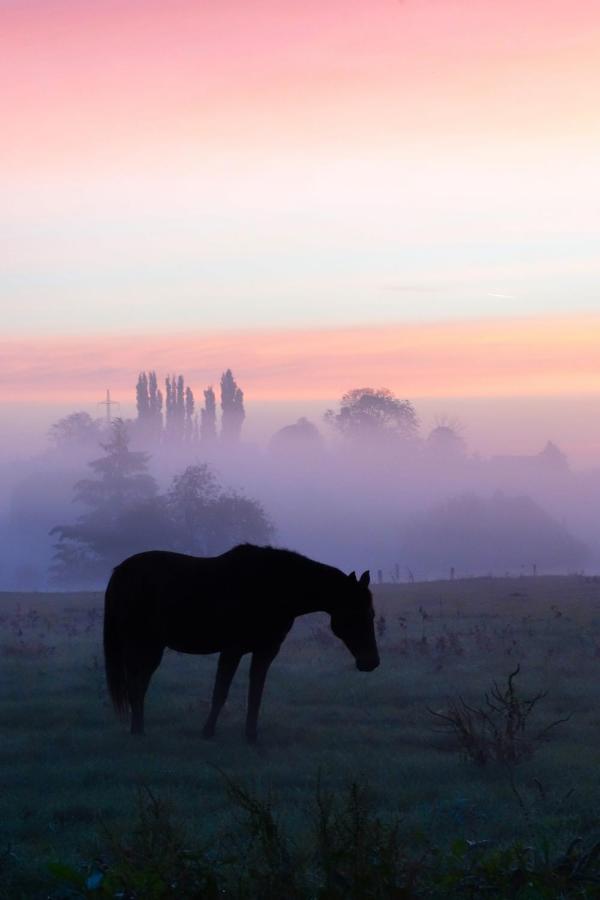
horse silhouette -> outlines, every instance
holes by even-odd
[[[297,616],[322,610],[330,615],[332,632],[348,647],[360,671],[371,671],[379,665],[368,571],[359,578],[291,551],[243,544],[215,557],[198,557],[165,551],[148,551],[130,557],[115,568],[105,591],[104,650],[108,689],[116,712],[124,717],[131,711],[131,733],[140,734],[144,732],[144,699],[152,675],[160,663],[165,648],[192,654],[220,653],[210,711],[202,733],[207,738],[214,736],[216,722],[243,654],[252,653],[245,734],[250,743],[256,740],[258,714],[267,672]]]

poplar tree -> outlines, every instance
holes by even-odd
[[[221,436],[224,441],[231,442],[236,442],[240,440],[241,429],[245,416],[243,400],[244,396],[242,390],[238,387],[230,368],[222,374],[220,385],[221,389],[221,406],[222,410],[221,429]]]
[[[158,440],[162,434],[163,426],[162,410],[163,404],[163,397],[162,393],[158,387],[156,372],[151,370],[148,375],[148,388],[149,412],[151,423],[151,428],[153,437]]]
[[[150,409],[148,387],[148,378],[145,372],[140,372],[138,378],[136,389],[136,403],[138,418],[138,420],[143,421],[147,420]]]
[[[196,436],[196,424],[194,416],[195,404],[193,392],[189,386],[185,388],[185,398],[184,402],[185,408],[185,440],[188,442],[193,442]]]
[[[204,407],[201,411],[200,434],[200,439],[207,442],[214,441],[217,436],[216,407],[216,400],[215,393],[211,385],[203,392],[205,403]]]

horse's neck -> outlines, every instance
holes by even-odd
[[[305,598],[304,602],[301,598],[295,606],[293,613],[295,617],[320,612],[331,614],[331,608],[322,602],[311,602],[309,598]]]
[[[313,581],[309,576],[303,585],[297,586],[293,603],[293,613],[295,617],[318,612],[323,612],[331,615],[336,601],[335,594],[336,596],[335,584],[332,582],[331,590],[323,589],[323,581],[318,577]],[[331,595],[331,600],[329,600],[329,595]]]

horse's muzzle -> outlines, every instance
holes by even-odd
[[[359,671],[364,672],[370,672],[375,670],[379,666],[380,662],[379,657],[371,659],[364,659],[356,661],[356,667]]]

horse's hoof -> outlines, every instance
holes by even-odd
[[[258,739],[257,734],[258,733],[246,733],[246,737],[247,743],[251,745],[255,745],[256,744]]]
[[[202,730],[201,734],[204,739],[208,740],[213,738],[215,734],[215,729],[213,728],[209,728],[205,726]]]

